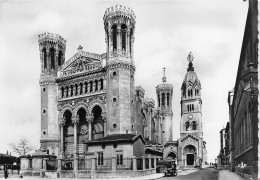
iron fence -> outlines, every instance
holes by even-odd
[[[46,169],[49,170],[57,170],[58,164],[57,159],[49,159],[47,160],[46,161]]]
[[[119,159],[121,158],[117,159],[116,160],[117,164],[116,165],[116,169],[119,170],[133,170],[133,163],[132,158],[125,158]]]

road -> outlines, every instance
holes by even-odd
[[[169,179],[174,180],[218,180],[218,170],[217,170],[214,168],[202,168],[204,169],[200,169],[194,172],[189,170],[185,172],[185,171],[178,173],[178,175],[174,177],[164,177],[160,179],[164,180],[166,179],[171,180]],[[189,172],[192,172],[188,174],[185,173],[189,171]]]

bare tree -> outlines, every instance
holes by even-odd
[[[10,144],[10,148],[12,148],[12,151],[16,154],[20,156],[26,155],[33,150],[34,150],[33,146],[30,145],[28,139],[24,138],[21,138],[18,142],[17,144],[12,143]]]

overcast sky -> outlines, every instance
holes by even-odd
[[[0,0],[0,82],[1,86],[0,93],[0,152],[5,153],[9,148],[10,143],[17,142],[20,137],[26,137],[38,150],[40,137],[40,88],[39,84],[40,72],[40,56],[37,35],[46,31],[59,34],[67,40],[66,61],[75,54],[79,45],[83,45],[83,50],[100,54],[105,52],[105,34],[103,24],[103,16],[107,7],[113,6],[118,3],[132,8],[136,16],[136,24],[134,48],[136,69],[135,80],[135,85],[141,85],[145,90],[145,96],[150,97],[156,100],[156,94],[155,87],[162,82],[162,68],[166,67],[167,83],[173,84],[173,106],[174,140],[179,139],[180,123],[180,87],[188,67],[187,56],[191,50],[194,56],[194,68],[202,84],[203,117],[204,139],[207,144],[209,160],[213,162],[220,149],[219,132],[229,119],[227,99],[228,91],[232,89],[235,82],[248,6],[248,2],[240,0],[160,0],[96,1],[64,0],[60,1],[50,0]]]

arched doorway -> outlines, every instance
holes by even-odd
[[[84,145],[83,143],[88,141],[89,132],[88,129],[88,125],[86,119],[86,112],[84,108],[80,108],[77,113],[77,118],[79,119],[79,123],[77,127],[77,143],[78,147],[77,147],[79,155],[79,156],[84,155]]]
[[[167,156],[167,157],[172,159],[176,159],[176,154],[174,152],[170,152]]]
[[[187,166],[191,165],[195,165],[196,157],[196,150],[195,146],[191,145],[187,145],[184,149],[184,154],[186,157],[186,164]]]
[[[99,106],[95,106],[92,110],[93,116],[94,114],[94,119],[92,125],[92,139],[96,139],[104,137],[104,123],[102,119],[101,112],[102,114],[102,110]]]
[[[68,110],[66,110],[63,115],[64,120],[65,118],[64,133],[64,148],[65,156],[66,158],[70,158],[70,157],[73,153],[73,149],[74,145],[73,147],[74,139],[74,126],[71,119],[72,115],[72,113]]]

